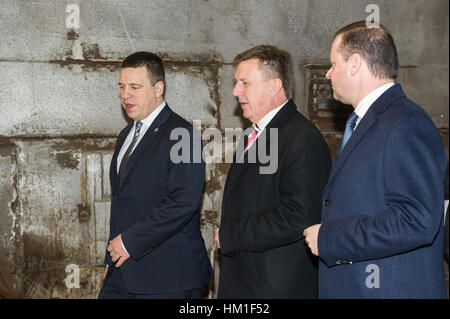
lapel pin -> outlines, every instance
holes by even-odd
[[[155,133],[158,132],[158,128],[155,128],[154,131]]]

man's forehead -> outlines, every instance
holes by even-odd
[[[256,58],[252,58],[252,59],[245,60],[239,63],[239,64],[237,67],[237,69],[252,69],[256,67],[259,67],[260,63],[260,60]]]
[[[340,34],[338,35],[337,35],[332,44],[332,51],[334,48],[335,52],[340,46],[342,40],[342,36],[344,35]]]
[[[339,49],[341,41],[341,35],[338,35],[334,40],[331,47],[330,52],[330,59],[335,59],[340,52],[339,53]]]
[[[241,79],[249,76],[256,71],[259,71],[259,63],[260,63],[258,59],[250,59],[248,60],[242,61],[237,67],[235,74],[235,78],[237,79]]]
[[[143,67],[131,68],[133,67],[122,68],[120,71],[120,81],[132,82],[136,81],[143,82],[150,81],[151,76],[148,72],[145,66],[141,66]]]
[[[142,67],[130,67],[122,68],[120,69],[120,73],[126,74],[141,75],[146,76],[150,75],[145,66],[140,66]]]

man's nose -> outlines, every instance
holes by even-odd
[[[130,93],[128,89],[126,88],[122,88],[124,89],[121,89],[120,93],[120,97],[123,99],[127,99],[130,95]]]
[[[330,67],[325,76],[326,78],[330,80],[331,78],[331,67]]]
[[[234,87],[232,92],[233,96],[235,96],[236,97],[240,95],[242,91],[241,88],[241,87],[239,83],[236,83]]]

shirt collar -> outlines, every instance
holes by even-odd
[[[253,127],[257,132],[264,130],[264,129],[269,123],[273,118],[281,109],[288,101],[287,99],[286,101],[279,106],[275,108],[269,112],[262,118],[258,122],[255,126],[254,124]],[[256,129],[255,127],[256,125]]]
[[[366,113],[372,104],[386,91],[390,88],[396,84],[393,82],[389,82],[379,87],[368,94],[360,101],[354,111],[358,116],[358,123]]]
[[[164,100],[158,107],[145,118],[141,120],[141,121],[146,128],[150,127],[153,122],[159,114],[163,109],[165,107],[166,103]]]

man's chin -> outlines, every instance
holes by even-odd
[[[341,97],[335,93],[333,91],[333,99],[336,101],[340,102],[344,104],[348,104],[344,102],[342,98],[343,97]]]
[[[250,120],[251,115],[251,111],[250,113],[247,108],[241,108],[242,110],[242,116],[247,119]]]
[[[126,112],[128,117],[129,118],[134,121],[135,121],[139,120],[136,118],[138,117],[136,113],[135,115],[135,112],[127,112],[129,111]]]
[[[248,115],[244,112],[242,116],[249,121],[253,123],[249,115]]]

